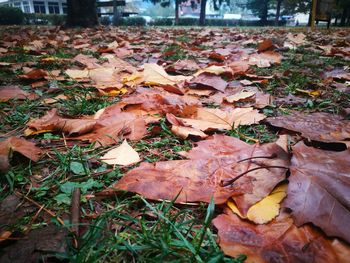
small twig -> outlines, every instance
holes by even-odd
[[[78,242],[76,238],[77,237],[79,236],[79,232],[80,214],[80,197],[81,193],[80,188],[74,188],[72,196],[70,215],[71,231],[71,232],[75,234],[74,243],[74,245],[77,249],[78,247]]]
[[[280,166],[263,166],[259,167],[256,167],[246,171],[240,174],[234,178],[226,181],[221,181],[220,185],[223,187],[231,185],[240,178],[246,174],[253,171],[261,169],[278,168],[284,169],[288,170],[289,168],[288,167]]]
[[[277,157],[277,154],[275,153],[271,154],[273,155],[267,156],[258,156],[254,157],[256,156],[245,158],[246,159],[242,159],[236,162],[238,163],[248,160],[257,159],[261,159],[259,158],[264,159],[262,158],[267,159],[273,159]]]
[[[28,225],[25,231],[25,235],[27,235],[30,231],[32,226],[40,214],[43,209],[44,209],[44,205],[42,205],[31,220]]]
[[[32,199],[22,194],[17,191],[13,192],[18,196],[25,198],[25,199],[35,205],[40,208],[42,207],[42,211],[43,210],[48,214],[53,217],[55,217],[60,224],[64,226],[65,224],[63,220],[57,216],[56,215],[55,213],[45,208],[41,205]]]

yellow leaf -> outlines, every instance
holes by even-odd
[[[180,75],[174,76],[168,75],[164,68],[156,64],[147,63],[143,65],[144,70],[143,73],[143,79],[145,84],[148,85],[173,85],[182,81],[189,80],[193,77],[189,76],[184,76]]]
[[[321,92],[318,90],[314,90],[312,91],[308,90],[296,89],[296,91],[297,91],[304,94],[308,95],[312,97],[317,97],[321,95]]]
[[[241,213],[234,202],[231,200],[230,199],[227,203],[228,206],[232,211],[233,212],[238,215],[238,216],[242,218],[246,218],[245,216],[241,214]]]
[[[24,136],[28,137],[27,136],[35,135],[48,132],[52,132],[54,130],[40,130],[38,131],[34,129],[28,128],[27,127],[24,131]]]
[[[242,215],[233,201],[228,201],[227,204],[232,211],[236,214],[242,218],[246,218],[253,222],[257,224],[266,224],[277,216],[278,216],[280,207],[280,203],[286,196],[287,184],[285,183],[275,188],[271,193],[271,194],[266,197],[249,208],[246,216]]]
[[[118,147],[107,152],[101,159],[104,162],[111,165],[120,165],[124,166],[133,164],[138,162],[141,160],[138,153],[128,144],[126,140],[124,140],[122,144]]]

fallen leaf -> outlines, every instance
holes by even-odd
[[[234,257],[243,254],[247,256],[246,262],[254,262],[258,263],[273,262],[311,262],[334,263],[341,262],[340,260],[344,255],[338,252],[339,247],[333,246],[331,241],[314,228],[307,225],[299,228],[294,225],[292,219],[286,215],[282,215],[266,225],[257,225],[243,220],[229,210],[225,210],[225,213],[218,216],[213,220],[214,226],[218,229],[219,245],[226,255]],[[345,247],[348,252],[350,247]]]
[[[34,80],[41,79],[47,76],[48,76],[48,74],[45,70],[41,69],[34,69],[32,70],[31,70],[27,73],[26,74],[18,75],[18,78],[23,79],[27,79]]]
[[[243,90],[243,91],[240,92],[236,94],[226,97],[225,98],[226,101],[230,103],[236,102],[242,100],[249,98],[250,98],[255,95],[255,92],[252,92]]]
[[[251,108],[236,108],[232,110],[223,111],[219,109],[205,108],[197,108],[196,112],[189,118],[183,118],[175,117],[185,126],[191,127],[204,132],[212,130],[230,130],[241,125],[248,125],[257,123],[267,117],[265,115],[261,114],[256,110],[250,107]]]
[[[204,73],[203,73],[192,79],[189,83],[191,88],[195,88],[214,89],[219,91],[224,92],[228,84],[228,83],[221,78],[221,77],[214,74]]]
[[[3,172],[7,171],[10,165],[9,160],[11,156],[12,152],[17,152],[21,154],[31,160],[35,162],[38,161],[43,152],[40,148],[36,147],[34,143],[15,137],[11,137],[1,142],[0,143],[0,171]]]
[[[294,112],[292,114],[284,116],[267,118],[267,122],[274,126],[284,128],[293,131],[301,133],[302,136],[306,138],[318,141],[329,142],[334,142],[346,140],[350,138],[350,121],[344,119],[340,116],[327,113],[323,113],[317,112],[306,115],[301,113]]]
[[[143,80],[146,85],[174,85],[183,81],[189,80],[193,77],[184,76],[180,75],[174,76],[167,74],[163,67],[159,66],[160,65],[147,63],[143,65],[144,71],[142,72],[142,76]]]
[[[273,42],[271,39],[264,39],[264,40],[258,43],[258,47],[257,47],[259,52],[265,51],[273,48],[274,47]]]
[[[253,222],[257,224],[265,224],[269,222],[279,215],[281,201],[286,197],[287,184],[283,184],[276,187],[269,195],[250,207],[245,217],[242,215],[236,206],[234,202],[230,201],[227,203],[231,210],[242,218],[246,218]]]
[[[298,226],[310,222],[319,227],[328,235],[342,238],[350,243],[350,230],[347,223],[350,222],[350,186],[349,182],[350,160],[350,151],[335,152],[322,150],[311,147],[307,147],[303,142],[300,142],[293,147],[293,156],[290,169],[291,173],[289,180],[288,195],[284,205],[292,210],[292,214]]]
[[[27,99],[32,100],[37,98],[38,96],[35,94],[24,91],[17,86],[4,86],[0,87],[0,102],[5,102],[11,99],[20,99],[22,100]]]
[[[118,165],[125,166],[129,165],[134,164],[141,161],[141,160],[138,153],[127,143],[127,140],[124,140],[122,144],[116,148],[109,151],[104,155],[101,158],[102,161],[108,164],[113,165]]]
[[[209,202],[213,196],[216,204],[221,204],[226,202],[229,198],[233,196],[236,203],[243,215],[247,212],[248,208],[268,195],[277,184],[285,178],[286,169],[282,168],[270,168],[258,169],[248,172],[247,176],[243,176],[239,178],[229,186],[223,186],[222,183],[227,182],[250,169],[262,166],[288,166],[289,159],[287,154],[278,146],[274,144],[254,145],[247,144],[235,138],[222,135],[215,135],[206,140],[199,142],[197,147],[191,150],[188,154],[189,160],[170,161],[153,163],[142,163],[139,167],[132,170],[122,177],[113,187],[115,189],[139,193],[147,198],[155,200],[161,199],[172,200],[178,195],[176,202]],[[251,162],[249,158],[256,156],[270,156],[273,155],[277,158],[269,159],[264,159],[258,164]]]
[[[62,131],[67,133],[70,135],[74,134],[78,135],[86,133],[92,130],[97,122],[96,120],[90,119],[71,119],[60,117],[57,113],[57,109],[53,109],[49,111],[44,116],[39,119],[35,119],[31,120],[27,123],[27,127],[30,128],[33,132],[40,133],[41,131],[45,132],[52,131]],[[26,136],[33,134],[29,131],[27,131]]]

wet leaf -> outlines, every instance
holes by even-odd
[[[292,210],[292,214],[298,226],[310,222],[321,228],[328,236],[334,236],[342,238],[350,243],[350,230],[347,222],[350,222],[350,182],[349,178],[350,164],[350,151],[336,152],[320,150],[312,147],[307,147],[302,141],[293,147],[293,156],[290,170],[291,172],[289,179],[288,195],[284,205]]]

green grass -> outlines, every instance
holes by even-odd
[[[176,61],[180,60],[185,59],[188,57],[187,53],[182,47],[175,44],[174,44],[167,46],[162,52],[163,54],[169,52],[172,54],[168,55],[163,55],[163,57],[167,60],[172,61]]]
[[[88,230],[79,240],[80,247],[77,249],[71,247],[69,252],[63,256],[67,258],[72,262],[130,262],[134,261],[141,262],[226,262],[235,263],[244,262],[245,256],[239,256],[235,259],[227,257],[220,250],[215,241],[216,236],[210,228],[210,224],[214,214],[214,205],[212,202],[206,209],[204,205],[192,209],[175,207],[173,202],[151,203],[139,196],[135,196],[127,199],[116,199],[114,205],[106,212],[100,215],[93,223],[88,226]]]

